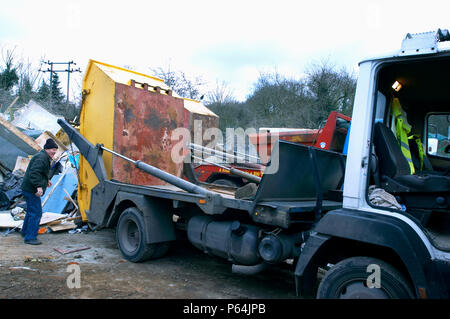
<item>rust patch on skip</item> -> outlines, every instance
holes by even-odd
[[[176,176],[181,177],[182,171],[182,163],[175,163],[171,157],[171,151],[178,141],[171,139],[173,130],[184,125],[184,105],[182,99],[134,87],[116,83],[115,98],[114,141],[113,149],[117,152],[134,160],[140,160]],[[113,171],[112,178],[125,183],[130,183],[138,185],[162,185],[166,183],[139,170],[130,163],[117,157],[113,157]]]

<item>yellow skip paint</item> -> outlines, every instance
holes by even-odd
[[[113,144],[114,107],[115,83],[104,71],[99,68],[96,61],[91,60],[83,80],[83,91],[89,92],[85,97],[81,107],[80,122],[80,133],[89,141],[93,144],[101,143],[106,147],[111,149]],[[90,209],[90,196],[92,188],[98,184],[98,180],[89,164],[82,155],[80,158],[80,164],[78,194],[78,198],[79,206],[83,221],[87,221],[86,210]],[[111,179],[112,155],[105,152],[103,156],[106,172]]]

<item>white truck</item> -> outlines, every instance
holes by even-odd
[[[448,30],[407,35],[398,53],[361,62],[350,131],[347,155],[279,140],[274,149],[268,169],[276,162],[278,169],[264,175],[254,192],[240,198],[200,183],[186,170],[187,181],[107,149],[100,144],[94,145],[64,121],[58,121],[89,163],[100,183],[91,190],[90,209],[85,212],[93,228],[115,227],[118,246],[125,259],[134,262],[163,257],[178,230],[186,232],[188,240],[205,253],[222,257],[237,265],[253,267],[263,264],[275,265],[292,260],[297,293],[304,297],[331,298],[450,298],[450,156],[448,147],[450,118],[450,50],[442,46],[450,39]],[[131,162],[138,168],[167,182],[171,187],[139,186],[108,179],[102,157],[104,150]],[[444,137],[436,153],[427,152],[430,131]]]

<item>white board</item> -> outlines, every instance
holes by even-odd
[[[0,228],[13,228],[20,225],[22,222],[22,220],[15,221],[9,212],[7,213],[1,213],[0,216]]]

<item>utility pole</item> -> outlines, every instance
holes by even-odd
[[[52,85],[53,73],[60,72],[67,72],[68,75],[67,80],[67,88],[66,103],[68,107],[69,99],[69,91],[70,77],[70,73],[75,72],[81,72],[80,68],[76,69],[71,69],[71,64],[76,65],[76,63],[72,61],[66,62],[52,62],[48,61],[43,63],[50,65],[49,66],[51,67],[46,69],[48,70],[38,70],[45,73],[50,71],[50,93],[52,93]],[[53,65],[67,65],[67,69],[63,70],[54,70]]]

